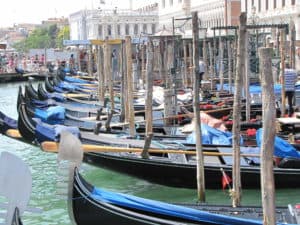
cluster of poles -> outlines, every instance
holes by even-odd
[[[280,50],[280,73],[284,77],[286,25],[247,25],[247,18],[245,13],[241,13],[238,27],[220,27],[214,29],[214,35],[212,44],[206,37],[200,42],[199,35],[199,22],[197,12],[192,12],[192,24],[193,36],[191,41],[185,40],[181,41],[183,54],[179,53],[175,35],[157,38],[156,36],[149,37],[147,42],[133,49],[131,37],[127,37],[123,40],[111,40],[107,39],[103,41],[95,40],[90,47],[88,54],[92,55],[92,45],[96,45],[96,57],[97,73],[99,84],[98,95],[101,102],[107,97],[110,99],[110,109],[106,127],[109,131],[110,121],[114,113],[115,84],[120,84],[121,110],[123,121],[129,129],[129,133],[133,138],[135,134],[135,114],[133,102],[134,95],[139,85],[146,90],[145,116],[146,120],[146,132],[145,145],[141,155],[145,158],[149,157],[148,151],[153,134],[152,124],[153,118],[152,110],[153,84],[155,79],[160,78],[165,85],[164,94],[164,123],[170,123],[172,116],[176,115],[176,89],[180,80],[183,88],[192,87],[193,91],[193,103],[195,124],[197,165],[198,197],[199,201],[205,202],[204,158],[202,152],[199,96],[204,87],[200,87],[199,63],[200,55],[206,66],[206,71],[203,79],[211,82],[208,90],[213,91],[216,78],[218,78],[221,92],[223,88],[224,80],[223,58],[225,50],[223,46],[227,46],[227,75],[230,93],[234,85],[233,126],[233,167],[232,204],[235,208],[241,204],[240,147],[240,127],[242,92],[246,98],[246,119],[250,119],[249,69],[248,40],[249,30],[265,28],[277,28],[280,32],[277,48]],[[273,47],[269,47],[270,43],[266,41],[265,46],[257,49],[259,61],[259,74],[262,91],[262,113],[263,129],[263,138],[260,156],[261,160],[261,181],[262,203],[264,214],[264,224],[276,224],[275,211],[275,192],[273,172],[273,154],[275,134],[275,127],[274,123],[276,116],[274,86],[272,59],[274,52]],[[295,38],[294,25],[290,30],[290,65],[295,68]],[[215,30],[235,30],[235,36],[232,40],[219,37],[219,44],[216,45]],[[118,77],[114,74],[113,67],[112,50],[117,48],[118,70],[122,76]],[[214,66],[217,62],[215,54],[218,45],[219,67],[218,76]],[[285,112],[284,84],[282,90],[282,111]],[[91,76],[93,69],[93,63],[89,60],[88,69]],[[178,65],[182,65],[181,73],[177,76]],[[182,63],[177,63],[179,57],[183,58]]]

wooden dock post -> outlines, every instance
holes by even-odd
[[[208,61],[207,48],[207,44],[206,33],[205,33],[203,41],[203,60],[205,67],[205,71],[203,76],[203,80],[207,81],[208,79],[208,71],[209,73],[208,66]]]
[[[114,100],[113,81],[112,67],[111,52],[111,47],[108,42],[108,36],[105,40],[104,47],[104,69],[105,73],[106,81],[108,85],[109,92],[110,106],[110,110],[109,115],[105,124],[106,130],[109,131],[110,131],[110,124],[114,110]]]
[[[130,36],[126,36],[125,39],[126,48],[127,66],[127,94],[128,98],[127,100],[128,110],[126,119],[129,124],[129,132],[130,136],[134,137],[135,135],[135,121],[134,114],[133,95],[133,78],[132,65],[133,67],[132,58],[132,53],[131,38]]]
[[[231,42],[229,39],[227,42],[227,46],[228,62],[228,78],[229,88],[229,92],[232,93],[232,49]]]
[[[185,40],[183,40],[183,52],[184,66],[183,81],[184,87],[187,88],[188,86],[188,77],[187,68],[188,64],[187,57],[187,50],[188,46],[187,45],[187,41]]]
[[[120,122],[124,122],[125,121],[126,105],[127,107],[126,101],[127,97],[127,83],[126,81],[127,77],[125,73],[126,70],[127,72],[126,66],[126,62],[125,64],[126,58],[126,51],[124,43],[124,40],[121,41],[120,54],[120,61],[121,79],[121,109]]]
[[[211,44],[211,42],[208,43],[209,53],[210,58],[209,56],[210,65],[209,70],[210,75],[211,87],[210,87],[212,91],[214,88],[214,72],[213,57],[213,52]]]
[[[195,62],[193,68],[194,81],[193,86],[194,96],[193,101],[195,124],[196,149],[197,159],[197,177],[198,197],[199,202],[205,202],[205,187],[204,164],[204,159],[202,151],[201,126],[200,116],[199,95],[199,86],[200,81],[199,66],[199,27],[198,16],[197,12],[193,12],[192,15],[193,42],[193,61]]]
[[[263,223],[265,225],[276,225],[275,200],[275,189],[273,169],[273,154],[274,150],[275,130],[275,124],[274,122],[276,118],[275,100],[274,87],[274,83],[272,73],[272,64],[271,60],[273,48],[259,48],[260,70],[261,75],[262,97],[262,103],[263,115],[262,119],[263,123],[263,132],[261,150],[260,154],[261,160],[261,191],[263,211],[264,216]]]
[[[147,48],[147,54],[146,61],[147,59],[146,66],[146,103],[145,107],[146,131],[146,135],[145,144],[143,150],[141,154],[142,158],[149,158],[148,150],[150,146],[152,137],[153,135],[153,112],[152,107],[153,101],[152,103],[153,93],[153,45],[151,40],[149,40]]]
[[[241,106],[241,92],[245,70],[245,55],[246,51],[245,47],[245,38],[247,30],[246,27],[246,22],[247,20],[246,13],[242,12],[239,18],[240,23],[239,24],[239,35],[238,42],[237,61],[237,65],[235,80],[235,88],[233,110],[233,129],[232,127],[233,133],[233,175],[232,173],[233,178],[232,201],[233,208],[239,206],[241,201],[241,186],[240,163],[240,128]]]
[[[219,71],[220,87],[220,91],[223,91],[224,81],[224,67],[223,62],[224,50],[224,46],[223,41],[220,35],[219,40]]]
[[[97,58],[97,64],[98,82],[98,87],[99,99],[100,101],[104,101],[105,89],[105,85],[103,67],[103,61],[104,63],[103,54],[103,50],[101,46],[102,45],[98,45]]]
[[[89,76],[93,76],[93,55],[92,44],[91,44],[87,47],[89,47],[88,52],[88,74]]]
[[[295,69],[295,54],[296,56],[295,44],[296,34],[295,25],[293,21],[291,21],[289,26],[290,42],[290,67],[294,69]]]
[[[250,78],[251,70],[249,53],[248,51],[250,43],[249,42],[249,32],[247,31],[245,35],[245,51],[246,49],[245,56],[245,61],[244,86],[244,92],[246,100],[246,116],[245,120],[248,121],[250,121],[250,113],[251,103],[249,87],[250,85]]]
[[[146,59],[145,58],[146,50],[147,44],[146,46],[143,42],[142,44],[141,53],[141,71],[142,83],[143,89],[146,82],[146,67],[145,69],[146,64],[145,63]]]
[[[286,104],[285,87],[285,72],[284,74],[285,68],[285,29],[281,29],[280,34],[280,55],[281,61],[280,63],[281,67],[280,72],[282,88],[281,89],[281,101],[282,99],[281,106],[281,116],[282,118],[285,114],[286,110]]]

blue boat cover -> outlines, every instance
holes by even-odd
[[[63,93],[64,92],[63,89],[60,88],[56,86],[54,86],[54,91],[59,93]]]
[[[89,83],[93,83],[89,81],[87,81],[82,79],[69,76],[65,76],[64,80],[71,83],[85,83],[83,84]]]
[[[35,118],[36,123],[37,123],[35,131],[36,138],[39,143],[41,143],[45,141],[59,141],[61,132],[64,131],[68,131],[74,135],[79,138],[80,136],[80,131],[78,127],[74,127],[61,125],[52,125],[44,123],[39,119],[37,119]]]
[[[43,122],[51,124],[62,124],[65,118],[65,108],[60,106],[52,106],[45,110],[44,110],[36,108],[34,113],[35,117],[40,118]]]
[[[14,119],[7,116],[3,113],[0,110],[0,125],[1,129],[0,127],[1,132],[6,132],[6,130],[11,129],[17,129],[17,121]]]
[[[253,84],[249,86],[249,92],[253,94],[262,93],[262,89],[260,85],[258,84]],[[281,93],[281,89],[282,85],[280,84],[274,84],[274,92],[275,94],[279,94]],[[224,84],[223,86],[223,90],[225,90],[229,91],[229,84]],[[217,90],[220,90],[221,86],[220,84],[217,84]],[[232,87],[232,91],[234,92],[234,87]]]
[[[201,123],[202,143],[203,144],[222,145],[232,145],[232,133],[228,131],[222,131],[207,125],[208,124]],[[191,134],[187,136],[186,141],[187,143],[191,144],[195,144],[196,142],[195,136],[195,132],[192,132]],[[242,136],[240,141],[241,145],[243,142]]]
[[[116,205],[120,206],[144,211],[158,214],[165,215],[186,219],[197,222],[206,222],[227,225],[255,225],[262,224],[262,221],[251,219],[241,218],[219,214],[216,214],[204,211],[182,206],[167,203],[138,197],[130,195],[119,193],[110,192],[99,188],[94,188],[91,197],[97,200]]]
[[[58,86],[59,88],[71,91],[73,91],[77,90],[77,86],[70,84],[66,82],[60,82]]]
[[[53,99],[59,102],[61,102],[65,100],[64,96],[63,95],[59,93],[54,93],[56,92],[52,93],[48,93],[48,91],[46,94],[48,99]]]
[[[276,136],[275,138],[274,147],[274,156],[276,156],[282,158],[300,158],[300,154],[291,144],[284,140],[279,137]],[[262,136],[263,131],[261,127],[260,129],[258,129],[256,133],[256,137],[257,145],[261,148]]]
[[[54,99],[40,100],[33,99],[31,100],[32,102],[35,106],[36,107],[41,109],[44,108],[51,106],[55,106],[56,105],[56,101],[52,100]]]
[[[51,98],[59,102],[63,102],[65,99],[65,98],[62,94],[58,93],[48,93],[49,98]]]

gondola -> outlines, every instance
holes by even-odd
[[[32,86],[33,85],[25,85],[25,98],[27,102],[31,104],[31,106],[41,108],[46,108],[50,106],[61,106],[65,108],[67,112],[71,113],[73,112],[77,113],[76,115],[80,114],[78,113],[83,113],[82,117],[93,116],[97,117],[98,111],[102,108],[104,108],[104,106],[97,105],[84,103],[75,103],[72,101],[67,100],[66,98],[62,101],[57,101],[54,99],[46,99],[42,100],[38,97],[40,96],[39,92],[35,90]]]
[[[239,207],[233,208],[229,206],[223,206],[203,204],[174,204],[142,198],[126,194],[117,193],[98,188],[87,182],[80,174],[78,170],[83,154],[80,148],[81,142],[68,133],[62,133],[62,138],[59,147],[58,162],[69,162],[68,170],[69,177],[64,177],[64,180],[68,185],[68,205],[69,215],[74,224],[81,225],[89,224],[90,225],[98,224],[107,225],[116,224],[121,225],[125,224],[136,225],[152,224],[169,225],[195,224],[210,225],[229,225],[227,224],[236,225],[254,225],[263,224],[263,215],[261,207]],[[299,219],[299,205],[293,206],[281,207],[276,208],[276,219],[279,224],[295,224]],[[63,180],[60,176],[59,180]]]
[[[5,151],[1,152],[0,159],[0,170],[2,171],[0,174],[0,196],[7,201],[1,203],[1,212],[0,217],[2,224],[13,225],[23,225],[21,217],[26,209],[29,202],[31,193],[32,185],[32,180],[31,173],[29,168],[21,159],[10,153]]]
[[[115,152],[86,152],[84,155],[84,161],[97,166],[106,168],[150,181],[156,183],[169,186],[191,188],[196,188],[196,164],[195,155],[185,154],[170,154],[168,153],[156,155],[150,155],[150,159],[144,159],[138,154],[131,152],[129,148],[127,153]],[[230,177],[232,174],[232,157],[225,154],[232,152],[232,146],[204,146],[203,151],[215,152],[217,156],[209,156],[205,157],[205,179],[207,188],[220,188],[223,175],[221,170],[224,170]],[[282,160],[274,170],[275,182],[276,188],[300,188],[300,175],[299,160],[290,158]],[[142,148],[142,140],[129,140],[114,136],[103,137],[90,133],[80,132],[80,136],[83,143],[88,144],[95,144],[104,146],[109,145],[113,147],[123,146],[138,147]],[[255,164],[250,157],[241,157],[241,170],[242,184],[243,188],[260,188],[260,169],[259,165]],[[36,140],[37,136],[44,137],[40,140],[58,141],[58,139],[50,139],[45,132],[46,127],[41,126],[44,133],[35,128],[31,123],[32,119],[26,115],[26,109],[21,105],[18,124],[20,133],[30,140]],[[162,145],[167,149],[172,149],[175,145]],[[156,143],[159,144],[150,148],[158,148],[162,143]],[[49,133],[55,133],[48,125]],[[182,145],[177,145],[177,149],[182,149]],[[248,148],[241,147],[242,150],[248,150]],[[284,168],[290,166],[295,168]]]
[[[8,116],[1,112],[0,113],[0,133],[5,134],[5,132],[9,129],[17,129],[17,121],[14,119]]]

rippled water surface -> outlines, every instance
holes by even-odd
[[[52,225],[56,224],[63,225],[67,225],[71,224],[68,216],[66,199],[59,198],[56,193],[56,154],[48,153],[43,152],[37,147],[13,140],[4,136],[0,136],[0,151],[8,151],[13,153],[22,158],[30,167],[33,179],[31,200],[29,206],[43,209],[41,213],[26,212],[23,219],[25,225]],[[195,202],[197,198],[197,194],[195,190],[172,188],[156,185],[141,180],[84,164],[82,166],[82,172],[87,179],[92,183],[96,185],[107,189],[136,195],[144,197],[171,202]],[[6,114],[16,119],[17,117],[16,105],[18,86],[26,83],[14,83],[12,84],[0,84],[0,110]],[[279,205],[285,205],[289,203],[295,203],[300,202],[300,189],[286,189],[276,191],[277,198],[275,202]],[[206,190],[206,198],[209,203],[223,203],[230,204],[230,198],[227,191],[219,190]],[[260,204],[260,192],[257,190],[244,190],[242,203],[254,205]]]

